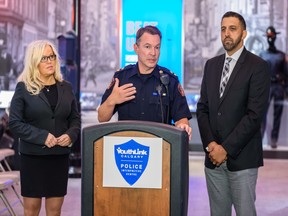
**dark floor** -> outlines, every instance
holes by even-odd
[[[261,168],[260,167],[257,188],[257,199],[256,203],[258,214],[258,216],[284,216],[288,215],[288,189],[287,185],[288,181],[288,173],[287,169],[288,165],[288,160],[276,159],[265,159],[265,166]],[[190,154],[190,172],[189,205],[188,216],[209,216],[209,205],[203,169],[203,155],[195,154]],[[68,185],[68,193],[65,199],[62,211],[62,216],[80,216],[81,208],[81,178],[70,178]],[[18,216],[23,215],[23,209],[19,202],[14,208]],[[15,196],[10,191],[6,191],[6,193],[11,200],[15,199]],[[0,214],[2,216],[10,215],[6,212]],[[3,204],[0,200],[0,208],[3,208]],[[41,216],[45,214],[42,208]]]

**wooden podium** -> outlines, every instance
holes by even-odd
[[[119,122],[105,123],[84,128],[82,134],[82,183],[81,206],[81,215],[90,216],[143,216],[186,216],[188,207],[188,188],[189,184],[188,151],[188,135],[185,131],[173,126],[153,122],[135,121],[117,121]],[[148,188],[135,188],[103,187],[103,136],[140,137],[152,137],[163,138],[162,149],[162,189]]]

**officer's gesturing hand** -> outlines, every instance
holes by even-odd
[[[107,99],[98,109],[98,118],[99,122],[102,122],[109,121],[113,115],[113,111],[115,107],[115,105],[131,100],[135,98],[136,89],[133,85],[132,83],[128,83],[121,86],[119,86],[119,79],[115,77],[115,81],[113,89],[110,95]]]
[[[112,93],[111,94],[109,97],[109,99],[110,103],[116,105],[116,104],[120,104],[127,101],[131,100],[135,98],[136,89],[133,85],[132,83],[128,83],[123,85],[119,87],[119,79],[117,78],[115,78],[115,82]]]

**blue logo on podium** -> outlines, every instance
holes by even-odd
[[[125,180],[129,185],[133,185],[134,183],[138,181],[138,180],[146,169],[149,157],[149,151],[150,147],[142,145],[136,142],[135,140],[131,139],[131,140],[125,143],[117,145],[114,146],[114,151],[116,164],[118,169]]]

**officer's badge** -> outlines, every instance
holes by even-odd
[[[115,78],[113,77],[108,87],[106,88],[109,89],[113,86],[114,86],[115,82]]]
[[[125,68],[120,68],[115,72],[119,72],[123,70]]]
[[[177,77],[177,74],[173,73],[175,72],[170,71],[170,73]]]
[[[182,84],[178,83],[178,90],[181,95],[181,96],[185,96],[185,94],[184,90],[181,85]]]

